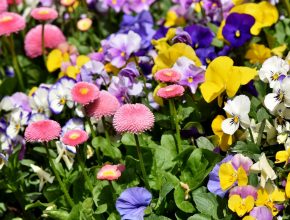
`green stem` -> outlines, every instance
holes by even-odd
[[[110,144],[110,137],[106,126],[106,122],[104,117],[102,117],[102,122],[105,135],[106,139],[108,144]]]
[[[21,73],[17,57],[15,51],[14,41],[12,35],[8,38],[8,42],[10,49],[10,53],[11,51],[12,57],[13,67],[15,71],[19,86],[20,86],[20,90],[23,91],[25,90],[25,88],[23,80],[22,73]]]
[[[42,54],[45,67],[46,65],[46,61],[45,46],[45,24],[43,21],[42,26],[41,38],[42,40]]]
[[[46,152],[49,160],[49,162],[56,178],[64,195],[71,208],[75,205],[68,192],[64,184],[61,179],[57,170],[49,152],[48,143],[45,148],[46,148]]]
[[[88,120],[87,119],[91,132],[91,134],[93,138],[93,140],[96,136],[93,126],[89,117]],[[101,164],[101,159],[100,155],[99,150],[100,149],[96,148],[96,153],[98,164]]]
[[[143,176],[143,180],[147,189],[150,191],[150,186],[148,181],[146,172],[144,164],[143,156],[142,155],[141,148],[139,142],[138,137],[135,133],[134,136],[136,144],[137,152],[139,158],[139,162],[141,170]]]
[[[177,151],[178,154],[182,152],[181,138],[180,134],[180,130],[179,121],[177,117],[177,114],[175,106],[174,101],[173,99],[169,99],[169,103],[171,116],[173,119],[175,125],[176,135]]]
[[[110,181],[108,181],[111,188],[112,195],[113,199],[113,202],[116,202],[117,198],[116,197],[115,190],[113,186],[112,181],[108,180]]]
[[[92,194],[93,192],[93,185],[92,185],[90,177],[89,177],[85,168],[85,167],[82,155],[81,154],[80,150],[78,147],[77,157],[79,164],[81,168],[82,173],[84,177],[89,189],[91,192]],[[85,148],[84,151],[86,150]]]

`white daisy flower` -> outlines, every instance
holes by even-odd
[[[277,56],[273,56],[273,57],[268,58],[263,64],[260,70],[259,71],[259,76],[261,80],[265,82],[269,82],[270,86],[270,88],[274,88],[281,78],[281,77],[286,76],[287,76],[287,72],[289,71],[289,63],[282,59]]]
[[[246,128],[250,125],[250,119],[248,115],[248,114],[250,110],[250,101],[248,97],[244,95],[239,95],[232,100],[228,100],[226,104],[225,105],[224,110],[232,117],[230,117],[226,119],[222,122],[222,129],[224,133],[228,134],[233,135],[235,132],[239,127],[241,124],[241,127]]]

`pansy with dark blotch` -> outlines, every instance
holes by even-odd
[[[120,214],[122,218],[122,220],[142,220],[144,216],[144,212],[148,205],[150,204],[152,197],[151,193],[146,189],[142,187],[133,187],[127,189],[121,193],[120,197],[117,199],[116,204],[116,208]]]
[[[184,32],[185,31],[191,36],[192,44],[191,44],[194,49],[202,48],[206,48],[210,46],[212,41],[214,37],[214,33],[208,28],[201,25],[197,25],[193,24],[195,25],[191,25],[184,28]]]
[[[227,17],[226,22],[224,28],[223,26],[222,34],[227,41],[234,47],[239,47],[246,43],[251,37],[252,36],[250,32],[251,27],[253,26],[255,22],[255,18],[253,16],[246,14],[232,13]]]

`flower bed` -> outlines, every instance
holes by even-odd
[[[227,219],[260,220],[289,219],[290,177],[289,169],[290,153],[290,74],[290,5],[288,0],[276,1],[156,0],[13,0],[0,0],[0,69],[1,73],[0,100],[0,182],[0,219],[106,219],[157,220],[176,219],[180,220]]]

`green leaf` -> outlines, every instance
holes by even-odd
[[[158,216],[154,214],[151,214],[150,216],[143,218],[146,220],[171,220],[171,219],[164,216]]]
[[[99,206],[98,205],[96,212],[95,210],[95,214],[101,214],[106,212],[108,207],[107,208],[107,204],[103,204]]]
[[[257,159],[257,154],[258,156],[261,152],[259,146],[251,142],[247,143],[240,141],[238,141],[235,145],[235,146],[231,148],[231,151],[236,153],[240,153],[251,158],[256,159]]]
[[[257,112],[257,118],[258,122],[260,122],[264,120],[264,119],[268,119],[272,116],[270,116],[265,108],[260,108]]]
[[[196,122],[188,122],[183,128],[183,130],[189,129],[194,127],[194,128],[198,129],[197,130],[200,134],[204,134],[204,130],[202,125],[200,124],[202,123]]]
[[[213,219],[209,216],[204,214],[194,214],[194,215],[188,218],[187,220],[211,220]]]
[[[170,193],[174,188],[174,184],[171,182],[167,182],[166,179],[163,179],[163,182],[160,190],[159,195],[158,201],[155,207],[154,208],[155,210],[158,209],[158,208],[163,200],[164,200],[168,193]]]
[[[44,210],[43,215],[46,216],[47,216],[53,219],[58,220],[74,219],[80,219],[78,218],[70,218],[71,216],[69,213],[63,210]],[[77,212],[77,211],[78,210],[74,211]],[[73,208],[74,209],[76,206]]]
[[[28,210],[32,208],[39,207],[48,207],[53,205],[55,203],[43,203],[38,200],[39,201],[34,202],[36,203],[29,204],[25,206],[25,210]]]
[[[196,205],[197,210],[203,214],[210,216],[211,216],[215,219],[220,219],[222,216],[222,210],[219,206],[219,203],[216,196],[211,193],[201,193],[197,194],[193,194],[193,199]]]
[[[215,148],[213,144],[205,137],[199,137],[196,141],[196,143],[199,148],[206,149],[211,151]]]
[[[179,105],[177,113],[178,120],[181,122],[190,116],[191,112],[192,113],[194,109],[193,107],[183,107],[180,105]]]
[[[107,141],[104,137],[100,136],[97,137],[96,137],[92,140],[92,144],[95,149],[100,149],[104,155],[109,157],[113,159],[119,159],[123,156],[122,155],[119,149],[116,147],[107,142]]]
[[[0,94],[1,96],[10,95],[13,93],[17,83],[16,79],[16,75],[14,78],[7,78],[3,80],[0,86]]]
[[[175,189],[174,194],[174,199],[177,207],[184,212],[188,213],[192,213],[196,210],[195,209],[192,204],[188,201],[185,200],[185,193],[183,189],[179,184]]]

